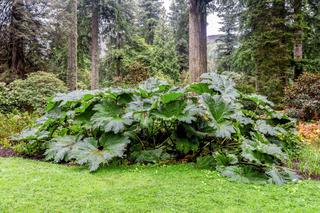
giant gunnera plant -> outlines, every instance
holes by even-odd
[[[202,81],[183,87],[178,87],[157,79],[150,79],[135,88],[130,89],[118,88],[111,88],[95,91],[77,91],[66,94],[60,94],[50,100],[47,106],[46,113],[33,128],[25,130],[17,139],[39,148],[46,158],[55,162],[74,162],[81,165],[87,165],[91,171],[95,171],[101,166],[112,162],[153,163],[161,161],[182,161],[195,162],[197,166],[215,169],[231,179],[248,182],[252,180],[280,184],[299,178],[285,166],[288,155],[295,152],[297,141],[295,122],[287,116],[272,109],[273,104],[263,96],[242,94],[235,89],[234,82],[226,76],[215,73],[207,73],[202,75]]]

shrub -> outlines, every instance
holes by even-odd
[[[0,112],[0,145],[7,147],[13,148],[16,144],[12,144],[10,140],[11,140],[11,137],[19,133],[25,128],[33,124],[34,119],[36,115],[31,115],[28,113],[23,113],[13,112],[15,113],[5,114],[1,114]]]
[[[7,95],[9,90],[8,89],[5,83],[1,82],[0,83],[0,112],[5,111],[6,111],[8,107],[10,102],[9,101]]]
[[[319,119],[320,113],[320,74],[305,72],[290,86],[286,88],[285,92],[286,94],[286,100],[288,104],[288,112],[293,116],[304,120]]]
[[[298,126],[299,133],[302,137],[304,141],[311,145],[318,146],[320,147],[320,121],[312,123],[310,123],[300,122]]]
[[[47,102],[47,99],[57,93],[62,92],[66,92],[67,89],[62,81],[57,78],[53,74],[44,72],[35,72],[37,73],[32,73],[24,80],[18,79],[9,84],[4,93],[1,93],[2,88],[0,84],[0,101],[1,111],[8,112],[17,109],[23,111],[29,111],[40,110],[44,108]]]
[[[126,66],[126,70],[127,72],[123,80],[126,84],[138,84],[144,81],[149,78],[149,71],[147,67],[142,64],[138,62],[134,62]]]
[[[234,88],[234,84],[227,76],[210,73],[202,76],[202,82],[192,84],[182,88],[176,87],[164,81],[154,79],[150,79],[135,88],[128,89],[116,88],[110,88],[100,91],[79,91],[58,95],[48,103],[46,115],[38,121],[37,125],[21,134],[19,139],[28,143],[46,144],[45,153],[47,159],[57,162],[67,162],[72,161],[89,166],[90,171],[94,171],[104,164],[123,157],[132,162],[153,162],[173,160],[184,160],[197,162],[204,167],[213,167],[232,179],[248,181],[255,180],[268,181],[280,184],[296,178],[293,173],[284,167],[287,157],[287,153],[294,152],[298,141],[295,131],[295,123],[287,116],[272,110],[272,103],[262,96],[241,94]]]

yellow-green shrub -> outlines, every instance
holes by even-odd
[[[11,147],[13,145],[10,141],[10,137],[11,137],[19,133],[25,128],[33,123],[36,116],[28,113],[27,112],[19,114],[20,113],[14,112],[16,113],[5,114],[1,114],[0,112],[0,145],[7,147]]]

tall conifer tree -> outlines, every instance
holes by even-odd
[[[77,19],[77,8],[78,8],[77,4],[78,4],[77,0],[71,0],[70,3],[70,19],[69,38],[68,45],[69,43],[68,52],[68,65],[67,82],[69,90],[76,90],[77,88],[77,47],[78,41],[77,43],[78,38],[77,27],[78,22]]]
[[[141,27],[141,31],[143,36],[148,44],[153,44],[155,35],[155,30],[158,23],[160,19],[161,11],[163,10],[163,6],[162,1],[158,0],[140,0],[139,3],[140,14],[139,21],[139,27]]]
[[[188,53],[189,31],[189,21],[188,0],[173,0],[170,6],[170,10],[169,17],[170,23],[173,30],[174,38],[174,40],[176,44],[176,49],[179,59],[180,71],[187,71],[188,69]]]

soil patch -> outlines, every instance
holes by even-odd
[[[15,157],[19,156],[18,154],[13,151],[13,150],[9,148],[5,148],[0,145],[0,157]]]

